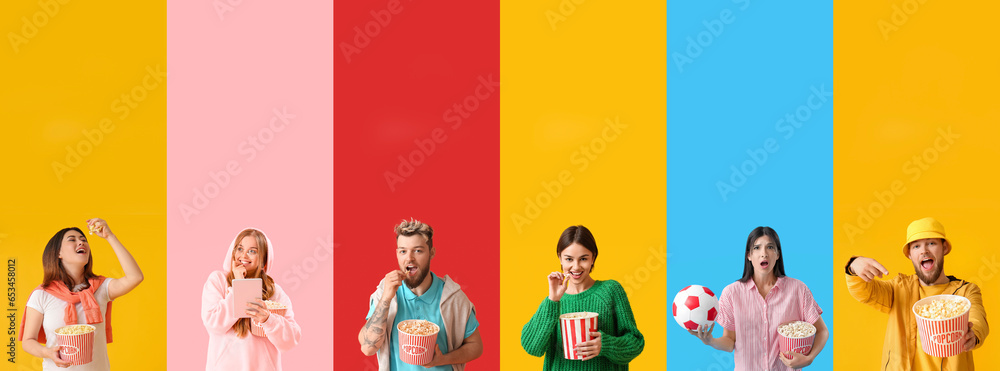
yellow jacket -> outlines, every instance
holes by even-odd
[[[901,274],[889,280],[872,280],[867,282],[855,275],[847,274],[846,280],[850,294],[861,303],[867,304],[889,315],[880,364],[880,370],[913,370],[915,352],[921,351],[917,345],[918,332],[915,317],[911,309],[919,297],[920,284],[917,276]],[[984,342],[989,330],[980,290],[974,283],[948,276],[950,280],[943,293],[964,296],[971,301],[969,320],[973,325],[973,331],[978,341],[974,349],[981,347]],[[970,350],[955,356],[943,358],[943,370],[974,370],[973,356]]]

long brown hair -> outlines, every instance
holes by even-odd
[[[262,298],[267,301],[274,293],[274,281],[266,272],[269,253],[269,248],[266,237],[261,231],[254,229],[245,229],[237,236],[231,249],[231,258],[235,260],[236,249],[245,237],[252,236],[256,239],[258,251],[257,259],[258,261],[258,267],[254,273],[247,272],[246,278],[261,278],[263,282],[262,289]],[[251,318],[239,318],[232,328],[237,334],[239,338],[244,338],[250,333],[251,327]],[[232,280],[235,279],[234,273],[230,270],[227,276],[227,286],[232,286]]]
[[[47,288],[49,284],[56,281],[64,283],[68,289],[72,290],[75,286],[72,278],[66,271],[59,256],[62,245],[63,238],[68,231],[77,231],[86,238],[81,229],[74,227],[59,230],[48,242],[43,252],[42,260],[44,273],[42,286]],[[93,262],[93,255],[91,254],[87,263],[84,268],[84,282],[89,282],[90,279],[99,277],[92,272]]]

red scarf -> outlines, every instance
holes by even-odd
[[[106,338],[107,343],[112,343],[111,311],[112,307],[112,302],[107,302],[106,319],[102,317],[99,304],[93,295],[107,277],[99,276],[98,277],[89,279],[90,288],[77,292],[72,292],[62,281],[53,281],[46,287],[40,286],[35,290],[42,290],[50,294],[67,303],[64,315],[64,321],[66,325],[72,325],[78,323],[76,304],[81,303],[83,307],[87,324],[95,324],[105,322]],[[46,343],[46,338],[44,326],[40,326],[37,342]],[[27,310],[26,306],[22,321],[21,333],[19,341],[23,341],[24,335],[24,326]]]

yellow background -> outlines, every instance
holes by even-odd
[[[15,51],[9,40],[11,33],[22,35],[23,16],[30,20],[43,10],[37,1],[4,2],[0,10],[0,30],[4,36],[0,48],[0,120],[5,140],[0,150],[4,163],[3,186],[0,200],[0,258],[17,258],[17,324],[19,328],[24,305],[32,290],[42,282],[41,254],[47,241],[61,228],[75,226],[86,231],[85,220],[92,217],[104,217],[144,271],[145,281],[132,292],[114,301],[113,314],[114,342],[107,347],[111,364],[114,369],[165,370],[166,364],[165,262],[166,258],[165,188],[166,164],[166,82],[164,77],[123,120],[120,112],[112,111],[113,102],[142,84],[148,68],[166,70],[166,8],[164,2],[65,2],[53,16],[36,18],[42,23],[34,36]],[[66,164],[67,146],[76,147],[88,140],[82,131],[98,129],[100,120],[107,118],[114,126],[71,171],[58,177],[52,167],[54,160]],[[124,275],[109,244],[99,237],[90,236],[96,274],[119,278]],[[17,366],[4,361],[3,370],[41,370],[40,360],[22,351],[18,342]]]
[[[1000,156],[1000,131],[996,87],[1000,82],[997,67],[1000,63],[994,48],[996,3],[911,2],[904,12],[902,0],[870,2],[836,2],[834,9],[834,83],[838,98],[834,108],[834,305],[835,321],[833,336],[835,369],[874,369],[880,360],[887,315],[854,300],[845,289],[844,266],[852,254],[871,257],[886,266],[892,277],[899,273],[914,274],[912,263],[901,254],[908,223],[930,215],[942,222],[955,249],[945,259],[944,273],[979,284],[989,319],[1000,318],[1000,273],[996,236],[1000,198],[997,189],[998,176],[995,162]],[[906,188],[863,233],[850,240],[844,228],[847,223],[858,225],[859,208],[869,208],[879,201],[873,193],[889,190],[891,182],[898,180]],[[932,155],[939,128],[960,136],[915,178],[916,172],[906,164],[915,156]],[[982,347],[974,353],[976,369],[986,370],[1000,369],[996,325]],[[887,41],[879,30],[879,19],[891,24],[895,4],[907,18],[897,15],[898,31],[890,32]]]
[[[500,189],[501,251],[501,369],[540,369],[544,359],[527,354],[520,345],[520,332],[548,293],[546,276],[560,267],[554,249],[561,232],[570,225],[583,224],[593,232],[600,248],[593,277],[600,280],[615,279],[625,286],[638,327],[645,339],[645,350],[629,365],[633,370],[661,369],[666,361],[666,300],[665,296],[666,266],[659,261],[666,252],[666,148],[665,3],[583,2],[570,11],[559,13],[559,4],[572,2],[545,1],[541,2],[501,2],[501,185]],[[568,171],[573,179],[532,222],[517,229],[511,214],[525,216],[526,198],[536,199],[545,190],[541,182],[554,182],[562,171]],[[628,126],[614,141],[605,141],[606,149],[581,170],[582,164],[573,162],[574,151],[600,137],[607,118]],[[546,18],[546,10],[567,15],[553,30]]]

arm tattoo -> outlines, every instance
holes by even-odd
[[[387,313],[389,308],[389,302],[384,303],[380,301],[374,312],[364,327],[364,345],[374,347],[378,347],[378,343],[382,342],[385,338],[385,330]]]

